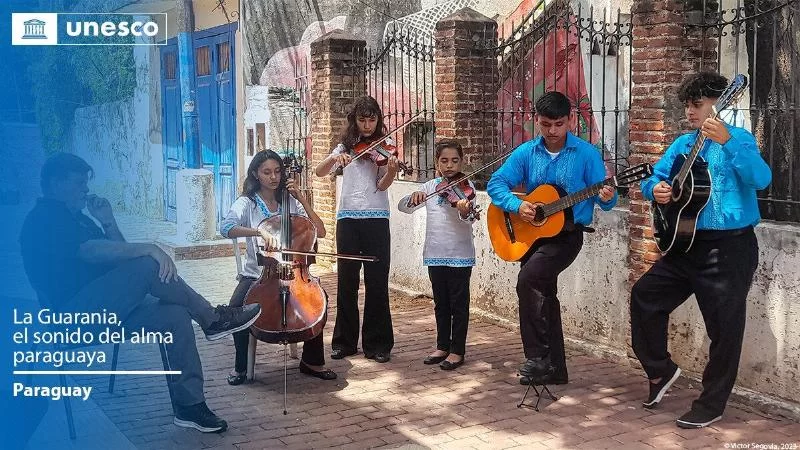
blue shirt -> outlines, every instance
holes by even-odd
[[[757,224],[760,220],[756,191],[767,187],[771,181],[771,170],[760,154],[755,138],[750,132],[742,128],[727,125],[731,138],[724,146],[708,139],[699,154],[708,164],[712,184],[709,202],[701,211],[698,218],[697,229],[720,230],[735,229]],[[664,155],[654,166],[654,174],[641,183],[642,195],[649,200],[653,200],[653,188],[661,181],[668,181],[673,163],[677,155],[689,153],[696,139],[697,133],[691,132],[678,137],[666,151]]]
[[[518,213],[522,200],[511,192],[513,188],[523,183],[526,194],[543,184],[550,184],[559,186],[569,194],[577,192],[589,186],[603,181],[606,177],[606,170],[600,154],[594,146],[568,132],[566,138],[565,146],[554,159],[547,152],[543,138],[539,136],[518,146],[499,169],[494,172],[487,186],[487,191],[494,205],[508,212]],[[607,202],[601,201],[598,195],[572,206],[573,216],[575,224],[590,225],[593,218],[593,209],[595,202],[604,210],[610,210],[617,203],[617,195],[615,191],[614,197]]]

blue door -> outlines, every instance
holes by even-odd
[[[234,58],[234,34],[236,23],[194,33],[196,102],[198,116],[202,165],[214,174],[214,183],[218,224],[236,196],[235,111]],[[186,158],[181,146],[180,88],[176,77],[174,81],[167,78],[170,73],[164,62],[173,58],[171,54],[177,55],[177,43],[172,41],[162,48],[162,83],[165,177],[165,209],[167,220],[175,221],[175,173],[178,167],[184,167]],[[176,146],[171,141],[173,135],[168,132],[177,127]],[[175,101],[172,106],[166,103]],[[174,158],[176,152],[179,157]]]
[[[177,45],[172,44],[161,48],[161,88],[162,110],[162,140],[164,163],[164,208],[166,221],[176,222],[176,207],[175,184],[177,171],[186,164],[182,146],[181,137],[182,128],[181,117],[181,110],[180,87],[178,82]]]

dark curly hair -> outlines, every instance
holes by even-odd
[[[703,97],[715,99],[720,97],[728,85],[727,78],[714,72],[700,72],[685,79],[679,88],[678,93],[678,99],[683,103],[698,100]]]

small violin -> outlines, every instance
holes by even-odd
[[[450,185],[459,186],[470,177],[490,167],[509,156],[515,149],[511,149],[483,166],[466,175],[458,174],[446,183],[439,183],[434,191],[426,196],[420,203],[411,205],[411,195],[407,195],[400,200],[398,204],[398,209],[402,212],[410,214],[421,207],[430,198],[436,195],[440,195],[450,188]],[[467,190],[471,193],[472,197],[468,196],[464,189],[459,189],[464,198],[474,199],[474,190],[466,183]],[[478,219],[479,210],[477,206],[473,206],[469,217]],[[456,202],[451,201],[451,205],[455,206]],[[453,194],[457,197],[458,193],[454,191]]]
[[[472,200],[475,198],[475,191],[470,185],[463,173],[458,173],[449,178],[443,177],[443,180],[435,187],[435,192],[439,192],[440,197],[444,198],[450,203],[452,207],[456,207],[458,202],[463,199]],[[470,211],[467,218],[471,220],[479,220],[479,211],[478,207],[470,203]],[[458,181],[459,177],[462,180]]]

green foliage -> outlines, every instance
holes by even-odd
[[[48,153],[52,153],[63,149],[68,138],[76,108],[107,103],[131,98],[136,87],[136,71],[132,46],[77,46],[75,47],[42,47],[29,55],[28,73],[30,77],[32,100],[42,135],[43,144]]]

